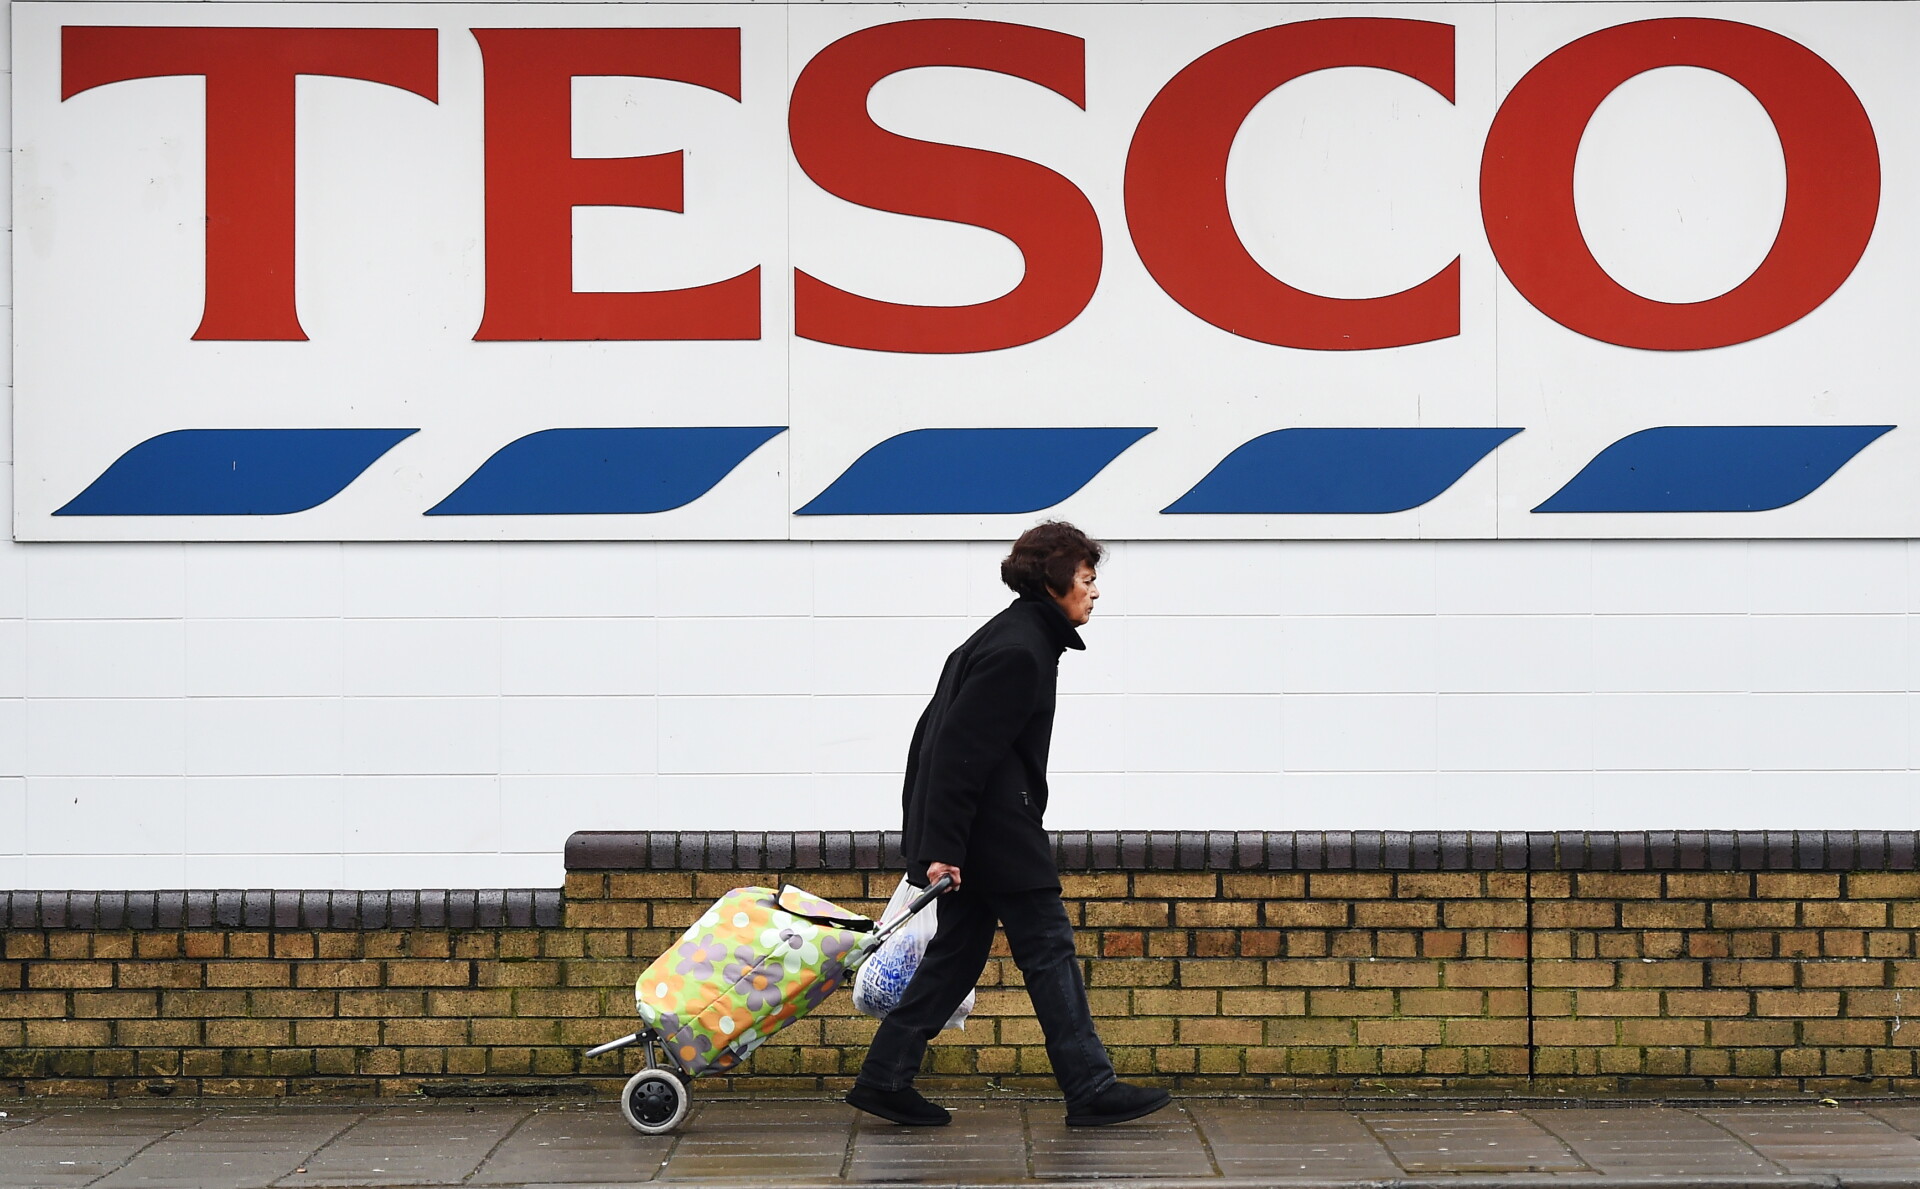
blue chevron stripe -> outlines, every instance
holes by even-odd
[[[1151,428],[953,428],[913,430],[882,441],[863,454],[821,494],[798,510],[795,515],[851,515],[1024,514],[1056,505],[1078,491],[1118,455],[1153,430]]]
[[[784,427],[619,427],[550,429],[523,436],[500,449],[454,491],[428,511],[426,515],[500,515],[651,514],[681,507],[706,493],[758,448],[784,431]]]
[[[195,516],[282,515],[308,510],[333,497],[415,429],[192,429],[172,431],[147,439],[125,452],[81,493],[53,514],[63,516]]]
[[[1255,438],[1236,448],[1181,498],[1162,510],[1167,514],[1386,514],[1419,507],[1440,495],[1497,446],[1522,430],[1505,428],[1335,428],[1301,427],[1274,431]]]
[[[1794,503],[1817,489],[1862,449],[1895,426],[1667,426],[1638,431],[1610,444],[1554,495],[1532,510],[1544,513],[1603,512],[1746,512],[1770,510]]]

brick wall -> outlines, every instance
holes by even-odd
[[[1902,1020],[1920,982],[1920,888],[1912,835],[1610,835],[1096,835],[1061,836],[1062,879],[1102,1034],[1121,1072],[1195,1091],[1370,1092],[1380,1090],[1783,1093],[1920,1088],[1913,1059],[1920,1033]],[[576,835],[564,894],[296,894],[0,897],[10,920],[0,967],[0,1088],[49,1095],[393,1093],[541,1086],[611,1088],[638,1060],[632,1051],[587,1061],[581,1050],[633,1028],[632,979],[725,889],[791,877],[817,893],[876,913],[899,877],[883,835]],[[933,1047],[929,1085],[1051,1090],[1042,1038],[1003,947],[983,974],[974,1020]],[[709,1079],[712,1090],[811,1091],[847,1085],[874,1027],[842,993],[758,1051],[743,1076]]]

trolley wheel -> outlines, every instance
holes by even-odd
[[[656,1068],[641,1071],[633,1076],[623,1088],[620,1103],[623,1116],[633,1128],[643,1134],[658,1135],[671,1131],[685,1119],[690,1105],[690,1096],[687,1086],[670,1071]]]

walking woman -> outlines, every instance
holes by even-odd
[[[1170,1103],[1167,1092],[1119,1082],[1094,1028],[1043,816],[1048,802],[1046,767],[1054,716],[1058,662],[1065,649],[1085,649],[1077,629],[1089,622],[1098,595],[1096,570],[1105,549],[1069,523],[1048,521],[1024,533],[1001,564],[1001,578],[1019,596],[950,655],[912,738],[905,772],[903,845],[910,882],[922,887],[946,874],[955,885],[938,903],[938,929],[897,1007],[882,1021],[847,1103],[901,1125],[945,1125],[951,1116],[912,1087],[927,1046],[983,972],[997,924],[1003,927],[1043,1032],[1052,1069],[1066,1099],[1068,1126],[1101,1126],[1141,1117]]]

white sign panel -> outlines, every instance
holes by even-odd
[[[1920,6],[1906,4],[1050,5],[70,4],[14,3],[15,536],[23,540],[1004,538],[1043,514],[1068,517],[1109,538],[1815,537],[1920,535],[1920,426],[1910,426],[1920,205]]]

